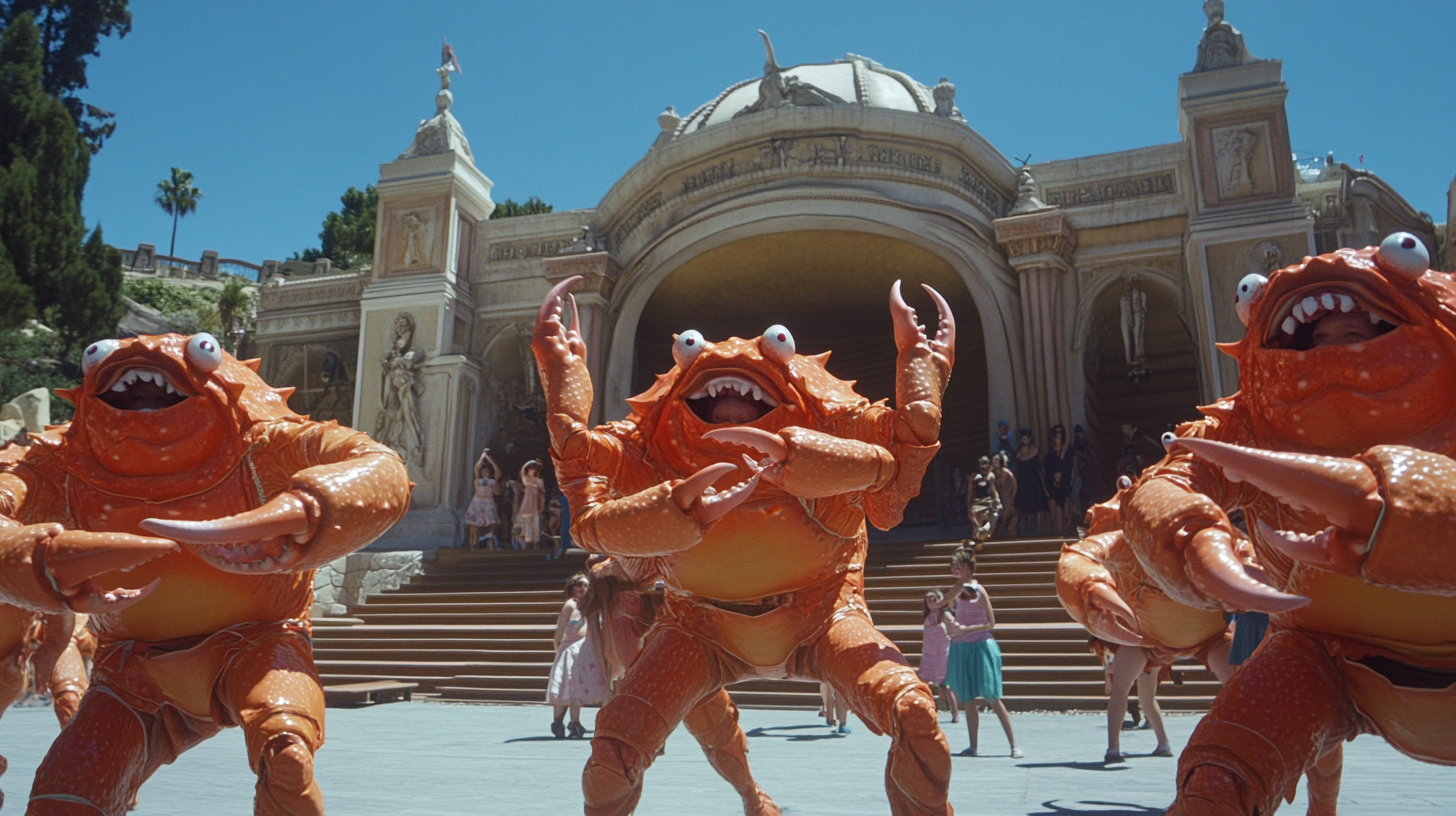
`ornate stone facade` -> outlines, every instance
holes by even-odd
[[[345,416],[405,453],[417,486],[411,516],[379,546],[418,550],[459,542],[473,456],[489,445],[508,474],[546,451],[544,404],[529,350],[533,317],[549,285],[572,275],[596,391],[595,419],[620,418],[627,399],[670,364],[671,333],[695,327],[709,337],[754,336],[774,321],[791,325],[801,350],[836,350],[829,367],[873,398],[892,396],[893,344],[883,323],[885,291],[895,276],[934,284],[957,309],[961,346],[946,415],[942,459],[960,465],[987,449],[999,419],[1032,429],[1040,442],[1052,424],[1086,426],[1099,465],[1113,465],[1126,423],[1151,436],[1234,388],[1238,371],[1215,350],[1241,333],[1230,292],[1241,276],[1342,245],[1365,245],[1398,228],[1413,231],[1437,254],[1446,238],[1378,177],[1330,160],[1312,172],[1291,164],[1281,62],[1253,57],[1218,0],[1211,0],[1193,71],[1176,78],[1180,142],[1015,167],[956,106],[956,86],[946,77],[931,87],[855,53],[831,62],[780,66],[766,34],[763,73],[735,84],[684,116],[671,106],[657,116],[653,145],[590,209],[491,221],[490,181],[477,168],[442,87],[435,117],[422,123],[409,150],[382,168],[376,268],[361,275],[320,275],[265,287],[257,324],[269,378],[297,386],[311,409]],[[404,348],[396,319],[404,313],[413,322]],[[346,412],[338,392],[345,381],[355,389]]]

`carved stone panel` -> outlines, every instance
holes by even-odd
[[[389,202],[385,204],[382,220],[384,231],[381,241],[380,277],[443,272],[448,239],[447,204],[445,200],[414,199]]]
[[[1288,198],[1293,196],[1293,180],[1286,127],[1282,109],[1270,108],[1264,110],[1206,119],[1197,122],[1195,133],[1199,179],[1204,207],[1228,206],[1276,198]]]

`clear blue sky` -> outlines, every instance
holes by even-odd
[[[205,248],[256,263],[317,244],[321,221],[347,187],[376,182],[379,166],[405,150],[419,121],[431,114],[441,36],[450,37],[465,71],[454,79],[455,108],[498,201],[539,196],[559,209],[591,207],[644,152],[657,133],[656,115],[669,103],[684,115],[733,82],[760,75],[764,56],[755,29],[769,30],[781,65],[828,61],[854,51],[930,84],[948,75],[969,123],[1009,157],[1031,155],[1034,163],[1177,141],[1177,75],[1190,69],[1205,21],[1200,0],[959,2],[704,2],[312,2],[134,2],[132,34],[104,42],[90,65],[86,101],[117,113],[117,132],[95,159],[84,203],[88,224],[102,223],[109,243],[126,248],[148,241],[165,253],[172,223],[151,198],[173,164],[192,171],[206,198],[178,230],[177,255],[196,259]],[[1438,222],[1446,219],[1445,193],[1456,169],[1456,3],[1227,0],[1227,15],[1256,57],[1283,59],[1292,147],[1304,157],[1327,152],[1354,165],[1357,157]]]

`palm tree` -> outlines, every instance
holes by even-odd
[[[193,187],[193,173],[174,166],[171,170],[171,177],[158,183],[158,192],[155,199],[159,206],[168,214],[173,216],[174,220],[171,245],[168,252],[169,257],[174,255],[177,224],[180,217],[193,213],[203,195],[201,190]]]
[[[243,316],[251,307],[251,299],[239,278],[231,277],[225,284],[218,301],[217,308],[224,335],[222,341],[229,351],[235,350],[236,342],[238,338],[234,336],[234,324],[242,324]]]

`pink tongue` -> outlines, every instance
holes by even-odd
[[[710,421],[715,424],[724,423],[742,424],[751,422],[757,419],[759,415],[757,403],[737,394],[721,394],[714,402],[711,414]]]

